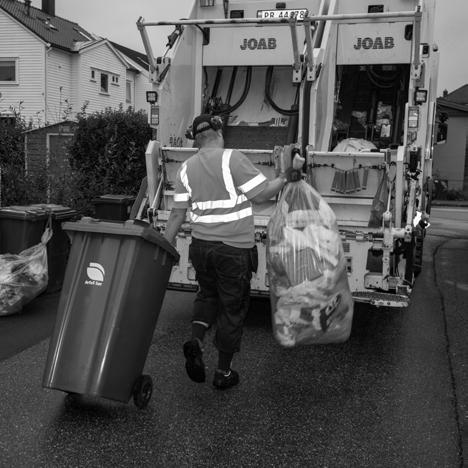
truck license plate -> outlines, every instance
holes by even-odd
[[[289,19],[294,17],[298,20],[302,20],[306,17],[308,13],[308,9],[284,9],[280,10],[257,10],[257,17],[263,19]]]

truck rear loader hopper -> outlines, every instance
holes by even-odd
[[[316,188],[336,213],[346,257],[349,283],[355,300],[378,306],[403,307],[408,305],[415,278],[421,269],[423,240],[429,221],[432,180],[432,153],[436,111],[437,48],[432,41],[434,1],[394,0],[391,7],[363,1],[325,0],[290,0],[287,4],[261,0],[253,2],[225,1],[218,5],[211,1],[194,2],[189,18],[177,21],[145,22],[141,17],[137,22],[150,64],[151,99],[150,120],[154,135],[147,148],[147,188],[142,189],[137,216],[148,219],[163,231],[172,206],[173,184],[179,165],[197,151],[184,134],[196,114],[204,112],[223,116],[226,147],[242,150],[268,178],[272,178],[285,146],[293,144],[305,155],[304,180]],[[273,199],[254,208],[256,239],[259,256],[259,268],[252,280],[252,295],[269,295],[265,255],[266,227],[277,201]],[[171,275],[170,288],[196,289],[195,273],[188,259],[190,226],[187,220],[177,238],[177,249],[182,255]],[[147,27],[174,25],[164,56],[155,59]]]

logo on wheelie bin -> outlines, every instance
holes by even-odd
[[[89,279],[85,281],[85,285],[101,286],[104,280],[105,271],[102,265],[94,262],[90,262],[86,272]]]

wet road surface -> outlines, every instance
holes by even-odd
[[[152,376],[155,386],[149,407],[139,411],[134,405],[82,397],[75,398],[41,386],[48,346],[47,339],[0,362],[0,467],[413,467],[463,467],[468,397],[468,383],[465,376],[468,360],[466,302],[468,295],[468,241],[432,236],[426,242],[423,271],[414,290],[412,304],[407,310],[375,309],[356,304],[351,339],[343,344],[284,349],[275,343],[271,332],[268,301],[254,300],[243,338],[243,349],[232,365],[242,375],[239,387],[223,392],[212,389],[211,378],[217,359],[209,337],[205,359],[209,369],[207,383],[195,384],[186,377],[181,347],[188,334],[192,294],[168,290],[144,370]],[[46,295],[36,300],[35,308],[50,311],[54,304]]]

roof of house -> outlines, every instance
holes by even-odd
[[[89,33],[78,24],[58,16],[52,16],[39,9],[16,0],[0,0],[0,8],[43,40],[55,47],[72,52],[77,52],[87,47],[106,40]],[[149,65],[145,54],[138,52],[114,42],[109,41],[110,44],[123,55],[129,58],[144,69],[148,69]]]
[[[460,104],[450,101],[444,98],[437,98],[437,104],[438,108],[442,111],[447,111],[449,115],[460,116],[465,117],[465,114],[468,114],[468,105]]]
[[[0,8],[46,42],[58,48],[70,51],[74,51],[75,43],[91,40],[93,36],[76,23],[57,16],[52,16],[42,11],[42,10],[15,0],[0,0]]]
[[[70,120],[64,120],[59,122],[51,124],[47,124],[41,127],[31,128],[28,129],[23,132],[25,134],[42,132],[46,131],[46,132],[51,130],[57,127],[63,132],[67,133],[70,130],[66,128],[69,127],[75,127],[79,124],[77,122]]]
[[[145,69],[149,69],[149,63],[146,54],[139,52],[133,50],[121,45],[114,42],[110,41],[113,47],[114,47],[120,52],[132,60],[141,67]]]
[[[443,99],[459,104],[464,105],[468,105],[468,84],[465,84],[459,88],[454,91],[443,96]]]

